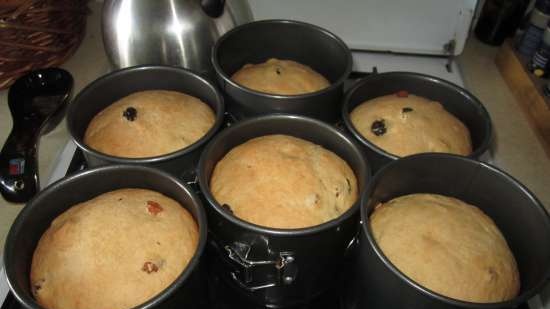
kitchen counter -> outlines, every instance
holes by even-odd
[[[83,88],[99,76],[104,74],[110,70],[109,64],[105,54],[102,42],[99,13],[100,12],[101,4],[97,2],[90,2],[92,13],[89,17],[87,23],[87,30],[83,41],[76,53],[66,62],[61,66],[72,74],[74,79],[73,93],[73,97]],[[45,186],[54,167],[57,158],[63,149],[69,138],[64,120],[51,132],[41,138],[39,149],[39,175],[41,183],[41,188]],[[5,238],[13,221],[23,206],[22,204],[12,204],[7,202],[0,196],[0,253],[3,253]],[[10,132],[12,125],[12,121],[7,101],[8,90],[1,90],[0,95],[0,145],[3,145]]]
[[[494,63],[494,59],[497,49],[483,44],[472,37],[469,40],[463,53],[458,59],[463,75],[466,87],[484,103],[492,118],[495,131],[494,163],[518,179],[537,195],[544,205],[550,209],[550,173],[550,162],[514,98],[505,83]],[[74,94],[78,93],[82,88],[96,78],[110,70],[102,44],[99,19],[100,3],[91,2],[92,13],[88,20],[87,31],[84,41],[76,53],[62,67],[70,72],[75,80]],[[42,138],[39,150],[39,165],[42,184],[46,183],[60,153],[69,139],[65,124],[63,121],[55,130]],[[14,219],[24,205],[10,204],[0,198],[0,252],[3,251],[5,237]],[[3,144],[9,133],[12,124],[7,103],[7,91],[0,91],[0,142]]]

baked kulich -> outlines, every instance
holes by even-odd
[[[254,90],[266,93],[280,95],[296,95],[314,92],[327,88],[330,84],[326,78],[308,66],[302,64],[291,60],[282,60],[271,58],[265,62],[257,64],[246,64],[231,77],[232,80],[241,85]]]
[[[197,98],[180,92],[163,90],[150,90],[133,93],[123,98],[110,105],[94,116],[87,128],[84,138],[84,143],[96,151],[114,156],[128,158],[140,158],[164,155],[184,148],[194,143],[207,133],[214,124],[215,120],[215,114],[209,106]]]
[[[34,252],[30,275],[31,289],[35,298],[40,305],[48,309],[124,309],[140,305],[168,287],[183,271],[196,251],[199,235],[197,224],[189,212],[174,200],[154,191],[142,189],[118,189],[101,195],[72,207],[56,218],[42,236]]]
[[[500,302],[514,298],[519,291],[520,285],[519,275],[515,259],[505,239],[493,221],[478,208],[457,199],[445,196],[432,194],[412,194],[399,197],[378,206],[370,217],[370,226],[376,242],[387,258],[402,272],[414,281],[427,288],[440,294],[459,300],[480,303]]]
[[[238,218],[258,225],[275,228],[302,228],[318,225],[338,217],[352,206],[357,199],[357,183],[355,175],[347,163],[331,151],[308,141],[287,135],[267,135],[252,139],[230,150],[216,165],[210,180],[210,189],[216,201]]]
[[[462,155],[469,155],[472,151],[471,139],[469,130],[462,122],[449,112],[438,102],[422,97],[410,94],[404,90],[397,93],[379,97],[364,102],[357,106],[350,114],[351,121],[356,130],[367,140],[384,150],[399,157],[426,152],[441,152]]]

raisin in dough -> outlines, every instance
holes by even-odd
[[[328,87],[329,83],[327,79],[312,69],[310,67],[291,60],[280,60],[272,58],[263,63],[257,64],[247,64],[234,74],[230,79],[241,85],[254,90],[271,94],[286,95],[296,95],[314,92]]]
[[[519,275],[515,259],[505,239],[493,221],[478,208],[454,198],[432,194],[413,194],[399,197],[378,206],[370,217],[370,224],[375,240],[388,259],[401,271],[414,281],[431,290],[455,299],[479,303],[498,302],[512,299],[517,295],[520,285]]]
[[[352,124],[362,136],[377,146],[390,153],[401,157],[418,153],[429,152],[439,152],[468,155],[472,152],[470,134],[466,126],[454,116],[445,110],[440,103],[404,92],[380,97],[363,102],[352,111],[350,115]]]
[[[46,309],[124,309],[136,306],[150,299],[169,286],[183,271],[194,254],[198,243],[198,227],[192,216],[178,202],[157,192],[141,189],[121,189],[100,195],[88,201],[75,205],[56,218],[42,236],[33,255],[30,278],[32,291],[38,303]]]
[[[268,135],[252,139],[232,149],[216,164],[210,182],[210,188],[215,199],[236,216],[249,222],[264,226],[278,228],[302,228],[320,224],[338,217],[352,206],[357,199],[357,184],[355,175],[347,163],[331,151],[305,140],[285,135]]]
[[[197,98],[179,92],[162,90],[149,90],[131,94],[110,105],[96,115],[89,124],[84,137],[84,143],[95,150],[107,154],[119,157],[132,158],[152,157],[167,154],[184,148],[194,143],[206,134],[215,123],[215,114],[209,106]]]

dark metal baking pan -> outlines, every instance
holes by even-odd
[[[478,159],[488,151],[493,138],[492,123],[488,112],[478,99],[465,89],[445,80],[436,77],[418,73],[408,72],[388,72],[384,73],[371,74],[360,80],[346,92],[341,113],[346,130],[363,146],[366,155],[375,172],[386,164],[397,159],[399,157],[380,148],[362,136],[355,128],[350,119],[350,114],[355,107],[368,100],[381,96],[393,94],[403,90],[416,95],[440,102],[446,110],[463,122],[470,131],[473,151],[468,157]]]
[[[264,227],[244,221],[227,212],[213,197],[209,187],[210,177],[215,165],[228,151],[252,138],[272,134],[285,134],[308,140],[334,152],[349,164],[356,176],[359,190],[364,189],[370,179],[368,166],[358,147],[352,140],[329,125],[318,120],[302,116],[278,114],[253,118],[238,123],[223,131],[207,146],[199,163],[198,170],[199,185],[204,196],[210,228],[209,246],[215,253],[216,260],[210,266],[215,267],[220,276],[235,287],[235,291],[244,295],[253,302],[271,307],[283,307],[309,302],[333,286],[344,265],[344,259],[348,245],[357,233],[358,227],[357,203],[338,218],[320,225],[299,229],[281,229]],[[246,267],[247,262],[253,266]]]
[[[227,96],[227,110],[238,119],[274,113],[289,113],[303,115],[323,120],[332,123],[338,119],[343,93],[343,85],[352,69],[352,58],[351,53],[343,41],[335,35],[320,27],[302,22],[289,20],[262,20],[241,25],[227,32],[217,41],[212,51],[212,61],[222,90]],[[263,62],[270,58],[293,60],[309,66],[329,80],[331,84],[328,88],[315,92],[301,95],[277,95],[260,92],[242,86],[231,80],[231,76],[238,70],[246,64]]]
[[[218,132],[224,121],[224,108],[223,97],[216,87],[208,80],[191,71],[177,67],[150,65],[143,65],[115,71],[99,78],[82,90],[70,105],[67,114],[67,123],[69,132],[75,143],[83,152],[90,167],[94,167],[108,164],[129,164],[149,166],[162,169],[187,181],[195,179],[194,170],[202,151],[207,142]],[[112,156],[97,151],[84,144],[83,137],[88,126],[93,117],[107,106],[128,95],[142,90],[169,90],[182,92],[198,98],[210,106],[217,116],[215,122],[211,129],[199,140],[185,148],[165,155],[147,158],[125,158]]]
[[[349,291],[347,299],[347,308],[424,308],[428,309],[473,308],[481,309],[494,308],[516,308],[540,291],[550,278],[550,218],[546,210],[531,192],[509,175],[491,165],[456,155],[430,153],[411,156],[394,161],[379,171],[362,196],[361,203],[361,218],[364,223],[360,232],[359,244],[355,252],[355,259],[349,277]],[[396,197],[413,193],[432,193],[454,197],[478,207],[494,221],[506,239],[517,261],[521,284],[520,294],[512,300],[496,303],[483,304],[460,301],[439,294],[419,285],[397,269],[388,259],[374,240],[369,224],[369,217],[377,204]]]
[[[167,306],[181,306],[185,308],[208,308],[206,281],[201,259],[205,247],[207,234],[206,216],[202,207],[201,201],[191,189],[180,181],[166,173],[156,169],[138,166],[120,165],[114,165],[83,171],[62,179],[47,187],[28,203],[15,220],[8,234],[4,250],[4,264],[9,286],[16,298],[28,309],[41,309],[32,296],[31,285],[29,281],[32,256],[39,239],[55,218],[70,207],[78,203],[83,202],[103,193],[122,188],[141,188],[153,190],[161,193],[176,200],[188,210],[195,219],[199,228],[199,240],[196,251],[185,270],[170,286],[149,301],[134,308],[139,309],[153,308],[161,304]]]

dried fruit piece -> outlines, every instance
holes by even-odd
[[[384,118],[373,122],[371,126],[371,130],[376,136],[380,136],[385,134],[387,130],[386,127]]]
[[[496,270],[492,267],[489,267],[487,270],[491,283],[492,282],[496,281],[498,278],[498,274]]]
[[[276,69],[276,74],[279,75],[281,74],[280,68],[278,66]]]
[[[402,91],[398,91],[396,94],[398,98],[399,97],[404,98],[409,96],[409,95],[408,91],[404,90],[400,90]]]
[[[222,208],[232,214],[233,214],[233,212],[231,208],[228,204],[222,204]]]
[[[164,210],[163,209],[160,205],[159,203],[152,201],[147,201],[147,209],[150,214],[155,215],[156,215]]]
[[[129,121],[134,121],[137,117],[137,110],[133,107],[128,107],[123,113],[123,117],[124,117]]]
[[[413,110],[412,108],[408,107],[404,107],[402,110],[403,114],[404,113],[412,112]]]
[[[38,280],[32,284],[31,291],[32,289],[32,294],[36,296],[38,292],[42,287],[45,281],[45,279],[40,279]]]
[[[147,272],[145,273],[157,272],[159,269],[157,265],[149,261],[145,262],[142,268],[142,271]]]

